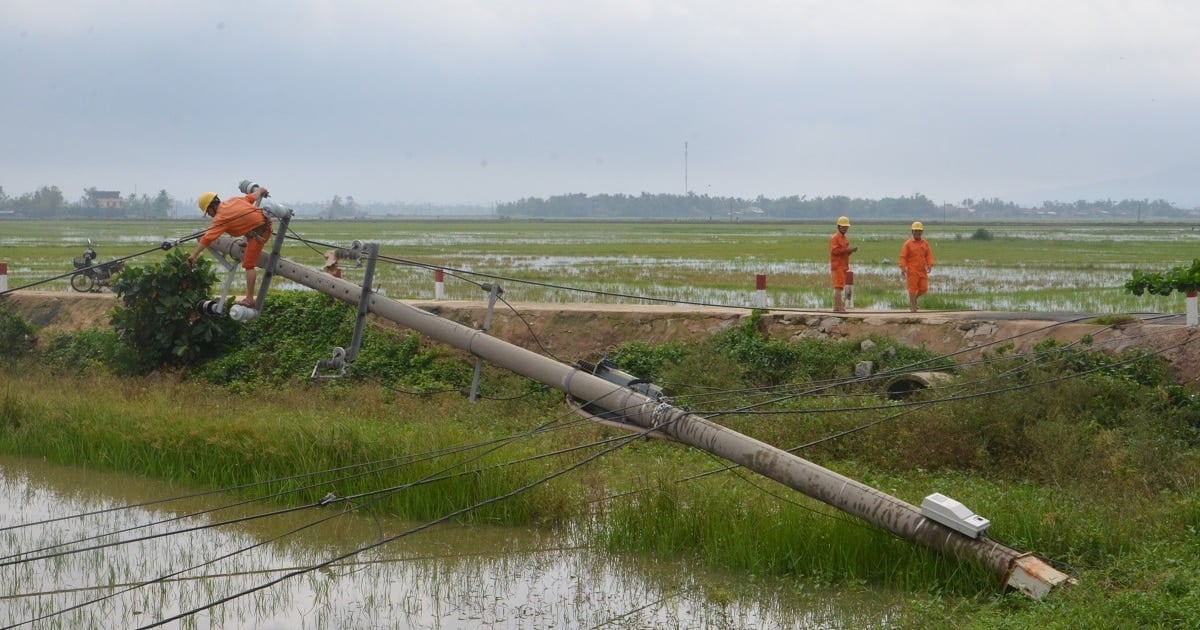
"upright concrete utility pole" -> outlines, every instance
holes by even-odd
[[[681,442],[711,452],[845,512],[861,518],[904,539],[955,558],[975,561],[989,568],[1000,583],[1038,599],[1070,578],[1034,556],[1005,546],[985,536],[974,538],[924,516],[915,506],[770,445],[738,433],[660,401],[594,375],[414,307],[373,294],[366,301],[370,312],[492,363],[562,391],[579,400],[619,414],[638,427],[656,430]],[[361,304],[362,289],[358,285],[279,258],[275,270],[276,274],[352,304]],[[240,259],[242,251],[229,236],[223,236],[211,247]],[[258,266],[267,265],[267,256],[259,255]]]

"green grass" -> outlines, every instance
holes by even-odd
[[[904,591],[911,603],[894,620],[897,627],[1200,627],[1200,413],[1197,395],[1169,382],[1162,364],[1147,360],[1114,367],[1078,348],[1040,347],[1034,357],[1003,356],[961,370],[960,383],[981,396],[933,405],[892,408],[867,386],[846,386],[794,398],[787,394],[845,374],[857,359],[886,356],[864,357],[857,341],[787,343],[756,337],[747,328],[708,342],[667,349],[637,348],[613,356],[653,371],[679,388],[677,401],[698,409],[727,410],[763,400],[751,388],[773,386],[775,416],[727,415],[721,421],[757,439],[788,449],[870,425],[870,429],[803,449],[802,456],[915,504],[932,491],[949,494],[991,519],[995,539],[1045,556],[1081,582],[1039,603],[1000,593],[986,573],[914,548],[783,488],[744,473],[697,476],[723,465],[707,455],[675,444],[639,441],[535,489],[465,516],[466,521],[569,529],[618,552],[691,560],[753,576],[766,575],[826,586]],[[496,394],[526,394],[524,398],[467,404],[455,395],[410,396],[367,380],[317,386],[284,382],[272,388],[214,388],[166,374],[130,380],[106,376],[97,358],[74,377],[49,373],[46,362],[15,360],[0,365],[0,452],[42,456],[59,463],[129,471],[206,487],[230,487],[369,462],[388,462],[368,475],[325,475],[264,485],[248,495],[264,496],[290,490],[286,503],[313,502],[329,492],[408,518],[429,519],[523,487],[581,462],[596,449],[564,450],[622,434],[589,423],[527,436],[536,425],[568,422],[561,398],[487,372]],[[785,255],[773,240],[790,239],[791,254],[809,250],[819,268],[823,227],[606,224],[450,224],[450,245],[417,232],[434,224],[314,224],[341,238],[394,229],[402,256],[430,255],[500,270],[537,255],[583,256],[611,247],[613,252],[692,250],[714,262],[711,268],[663,263],[670,285],[633,272],[616,252],[574,267],[573,282],[609,282],[613,267],[647,290],[707,282],[713,291],[730,290],[738,273],[716,263],[737,249],[760,256]],[[1037,259],[1110,251],[1112,261],[1122,259],[1126,241],[1098,245],[1101,229],[1055,230],[1049,244],[1033,237],[1049,231],[1029,229],[1025,244],[998,225],[989,241],[949,238],[938,267],[969,269],[968,253],[999,266],[986,277],[1039,278],[1044,286],[1108,268],[1102,259],[1036,263]],[[1026,304],[1095,299],[1100,307],[1116,305],[1117,288],[1006,288]],[[1188,249],[1152,226],[1124,229],[1151,262]],[[877,302],[893,298],[881,261],[879,274],[865,274],[862,297]],[[954,308],[980,296],[968,292],[927,295],[923,308]],[[891,247],[893,226],[856,226],[856,236]],[[824,296],[821,272],[779,275]],[[923,358],[916,350],[899,348],[896,365]],[[449,454],[444,450],[482,442],[491,446]],[[1129,318],[1108,314],[1099,321],[1116,326]],[[565,266],[522,272],[551,275]]]
[[[770,380],[779,416],[724,416],[734,429],[785,449],[868,425],[877,426],[799,450],[804,457],[916,505],[930,492],[947,493],[992,520],[991,536],[1010,546],[1039,553],[1080,581],[1040,602],[1002,593],[987,570],[931,554],[744,470],[706,475],[724,464],[704,453],[672,443],[642,440],[582,466],[601,440],[627,434],[574,419],[553,393],[469,404],[456,395],[410,397],[363,380],[320,386],[297,384],[246,395],[163,376],[120,380],[92,370],[81,376],[57,377],[32,362],[10,362],[0,369],[0,450],[61,463],[134,472],[211,488],[264,483],[245,494],[293,503],[312,503],[329,492],[374,510],[426,521],[536,483],[557,471],[580,467],[527,493],[471,513],[460,520],[572,531],[614,552],[696,562],[748,576],[774,576],[798,585],[905,592],[910,602],[894,619],[899,627],[1090,627],[1107,619],[1117,627],[1190,627],[1200,622],[1200,557],[1200,403],[1170,383],[1160,363],[1150,360],[1109,367],[1111,359],[1048,343],[1029,357],[1008,356],[963,370],[961,381],[985,393],[1020,383],[1021,389],[927,406],[887,408],[877,393],[862,385],[791,399],[783,394],[842,374],[841,368],[861,357],[857,341],[781,344],[756,336],[752,322],[705,343],[659,348],[632,346],[613,356],[661,373],[663,380],[681,383],[680,401],[736,407],[762,399],[747,388]],[[377,461],[369,474],[324,472],[308,479],[274,480]],[[488,374],[500,390],[521,391],[521,381]],[[739,391],[712,402],[708,382]],[[897,363],[922,359],[920,350],[897,348]],[[544,423],[561,430],[529,434]],[[1052,381],[1077,371],[1088,376]]]

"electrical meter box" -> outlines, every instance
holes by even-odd
[[[972,512],[961,503],[939,493],[934,493],[924,498],[921,507],[921,512],[923,516],[973,538],[977,538],[985,533],[990,526],[989,520]]]

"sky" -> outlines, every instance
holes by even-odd
[[[562,194],[660,193],[773,198],[793,195],[879,198],[920,193],[940,204],[991,197],[1026,204],[1083,199],[1164,199],[1182,207],[1200,205],[1192,169],[1200,136],[1200,3],[1182,0],[737,0],[3,0],[0,11],[0,186],[11,197],[53,184],[73,201],[87,188],[194,199],[208,189],[228,196],[247,177],[268,187],[277,199],[301,202],[351,196],[357,201],[486,204]]]

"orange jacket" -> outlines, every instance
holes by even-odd
[[[934,267],[934,260],[929,242],[925,239],[917,240],[910,237],[903,245],[900,253],[899,262],[900,268],[908,272],[923,275],[927,273],[927,269]]]
[[[266,226],[262,231],[269,235],[271,222],[254,203],[254,197],[250,195],[225,200],[220,204],[209,228],[199,240],[200,244],[207,246],[223,234],[227,233],[235,237],[243,236],[261,227]]]
[[[849,270],[850,247],[848,241],[844,234],[839,231],[834,233],[829,242],[830,262],[830,266],[831,270]]]

